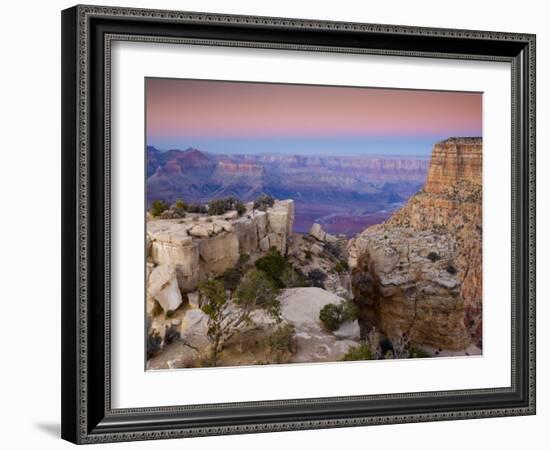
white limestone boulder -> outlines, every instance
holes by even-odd
[[[149,277],[148,292],[152,299],[156,300],[165,312],[176,310],[181,304],[183,300],[177,281],[176,270],[174,265],[159,265],[153,269]]]

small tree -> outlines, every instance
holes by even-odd
[[[272,279],[276,287],[280,288],[284,286],[282,279],[283,274],[288,265],[286,260],[276,248],[271,248],[268,254],[263,257],[258,259],[255,263],[256,268],[264,272],[268,276]]]
[[[224,272],[223,276],[223,283],[225,289],[233,292],[239,285],[242,275],[240,271],[235,268],[229,268]]]
[[[212,343],[210,361],[213,366],[217,365],[219,354],[234,335],[244,331],[252,325],[251,313],[258,308],[264,309],[280,320],[280,304],[276,298],[277,293],[269,279],[258,271],[252,270],[245,275],[238,287],[234,298],[227,294],[223,282],[215,279],[206,280],[200,283],[198,288],[199,294],[199,304],[202,310],[208,317],[208,327],[207,334]]]
[[[327,331],[333,331],[337,330],[340,326],[342,322],[341,314],[342,312],[340,305],[329,303],[323,307],[320,311],[319,315],[319,319]]]
[[[238,200],[235,200],[233,207],[237,212],[239,216],[240,216],[246,212],[246,208],[242,201]]]
[[[235,303],[245,309],[251,309],[260,308],[266,310],[275,318],[280,322],[280,303],[276,296],[278,292],[272,280],[262,271],[255,269],[250,269],[244,276],[236,292]]]
[[[151,210],[150,210],[153,217],[157,217],[158,216],[163,212],[169,209],[169,205],[165,202],[162,200],[154,200],[151,205]]]
[[[407,349],[409,344],[409,337],[405,332],[397,336],[389,337],[393,348],[393,354],[395,359],[406,358],[408,357]]]
[[[372,353],[369,344],[361,343],[360,345],[351,349],[343,356],[342,361],[357,361],[370,360],[375,359]]]

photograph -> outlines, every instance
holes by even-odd
[[[144,220],[145,281],[144,313],[144,362],[146,370],[188,369],[281,364],[338,363],[415,358],[476,357],[483,355],[482,237],[483,93],[416,89],[144,77],[145,141],[143,150],[145,161],[144,188],[145,203]]]
[[[24,198],[33,199],[34,220],[10,220],[9,257],[36,255],[34,247],[22,252],[20,239],[40,227],[43,244],[62,244],[44,253],[47,261],[30,279],[22,261],[9,262],[20,274],[7,298],[18,300],[31,278],[38,287],[54,280],[60,291],[60,308],[37,300],[39,325],[30,328],[56,334],[61,353],[37,352],[39,367],[55,362],[56,370],[48,370],[60,394],[60,437],[74,444],[130,442],[149,448],[154,440],[190,439],[190,446],[208,436],[226,447],[298,448],[315,445],[333,448],[345,441],[387,446],[387,425],[392,425],[394,446],[445,444],[458,449],[470,444],[516,448],[535,441],[545,418],[537,410],[537,342],[546,331],[536,327],[537,303],[537,143],[536,110],[545,100],[535,78],[542,64],[537,52],[547,31],[542,14],[532,14],[533,7],[508,8],[495,4],[450,5],[444,10],[433,0],[428,8],[398,0],[399,6],[379,3],[347,10],[343,4],[270,6],[251,1],[249,9],[221,2],[204,7],[187,2],[129,6],[115,0],[115,6],[62,4],[59,28],[41,12],[33,24],[45,37],[17,55],[30,75],[37,74],[19,54],[49,57],[46,47],[59,49],[61,73],[51,73],[52,88],[43,88],[45,111],[33,125],[27,120],[7,134],[9,154],[21,156],[22,164],[8,164],[10,177],[28,184]],[[54,158],[39,144],[32,159],[22,143],[35,135],[54,142],[52,122],[57,119],[61,157]],[[44,221],[35,207],[54,211],[44,183],[27,183],[42,176],[51,183],[58,172],[59,211],[55,219]],[[28,120],[28,104],[19,95],[30,85],[22,70],[13,71],[22,88],[6,90],[14,99],[11,115],[21,110]],[[21,407],[21,398],[48,400],[54,389],[30,395],[10,391],[15,407],[45,418],[45,409]],[[39,386],[32,371],[14,371],[15,378],[28,377],[25,386]],[[22,429],[13,433],[14,443],[31,434]],[[30,339],[13,351],[37,347]],[[23,178],[19,166],[38,173]],[[47,171],[46,160],[61,166]],[[51,410],[59,416],[59,400]]]

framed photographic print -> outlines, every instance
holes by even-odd
[[[62,353],[62,437],[76,443],[88,443],[535,414],[535,35],[89,6],[76,6],[62,12],[62,184],[63,188]]]

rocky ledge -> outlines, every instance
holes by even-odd
[[[156,300],[164,309],[175,310],[181,302],[182,294],[194,291],[201,280],[222,275],[227,269],[235,267],[241,255],[258,256],[274,247],[285,255],[287,248],[287,241],[293,225],[294,215],[294,205],[292,200],[275,201],[273,206],[264,211],[254,210],[251,203],[246,205],[246,212],[240,216],[235,210],[219,216],[210,216],[203,214],[189,214],[183,219],[160,219],[148,220],[147,225],[148,297],[149,304]],[[153,309],[154,304],[148,306]]]
[[[411,341],[421,344],[453,350],[463,350],[469,346],[470,339],[463,321],[464,313],[464,303],[460,295],[460,280],[456,273],[455,262],[457,255],[456,243],[450,235],[434,233],[430,231],[413,232],[411,229],[382,226],[369,227],[361,236],[360,245],[360,256],[352,274],[353,290],[355,302],[360,308],[361,313],[359,321],[362,326],[362,336],[366,336],[369,329],[374,326],[390,338],[406,335]]]

